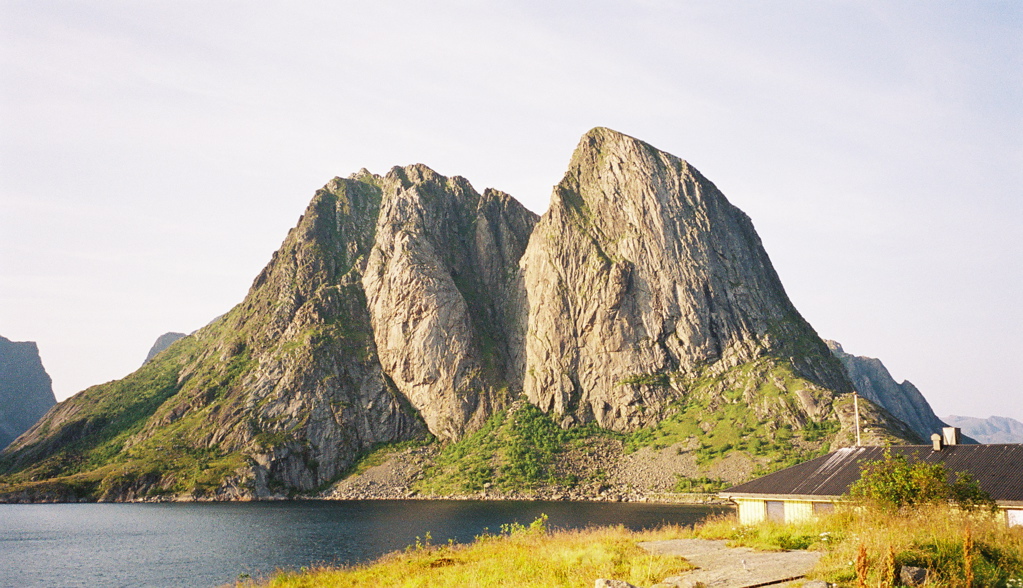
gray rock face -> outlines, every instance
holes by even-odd
[[[239,362],[252,368],[242,376],[224,422],[203,441],[209,445],[221,444],[251,456],[251,471],[245,475],[257,496],[273,495],[275,486],[310,490],[338,476],[366,447],[406,439],[426,433],[421,421],[382,368],[373,337],[363,280],[376,232],[376,224],[382,197],[378,178],[364,173],[345,179],[335,178],[317,193],[301,220],[257,279],[244,303],[195,336],[216,350],[209,359],[221,363]],[[193,398],[203,395],[203,387],[186,381],[181,396]],[[179,403],[184,413],[191,401]]]
[[[800,375],[838,392],[848,391],[849,384],[811,328],[792,307],[747,216],[729,203],[715,186],[684,161],[617,132],[598,127],[583,137],[560,184],[556,185],[550,208],[537,225],[521,262],[529,305],[524,390],[532,403],[577,423],[594,420],[605,427],[625,432],[652,421],[664,405],[677,396],[666,375],[688,376],[707,365],[719,373],[769,353],[791,360]],[[807,343],[797,352],[796,343]]]
[[[158,337],[149,351],[144,362],[144,363],[150,361],[158,354],[166,349],[175,342],[187,336],[183,333],[169,332]]]
[[[0,336],[0,450],[6,447],[19,436],[35,424],[56,402],[52,389],[51,380],[42,365],[36,342],[13,342]]]
[[[963,433],[983,444],[1002,444],[1023,443],[1023,423],[1007,417],[992,416],[985,419],[951,415],[943,419],[951,426],[961,428]]]
[[[195,424],[174,436],[194,451],[241,456],[246,464],[229,481],[230,495],[273,496],[289,490],[310,491],[339,476],[366,448],[428,434],[451,439],[478,425],[509,398],[508,381],[523,363],[514,341],[522,339],[518,310],[523,293],[517,265],[537,217],[506,195],[489,189],[481,196],[462,178],[446,178],[421,165],[393,169],[383,178],[364,171],[345,179],[335,178],[322,189],[238,306],[186,339],[174,355],[161,354],[131,377],[144,381],[165,364],[180,362],[173,391],[127,444],[140,455],[152,444],[158,453],[167,430],[186,418]],[[86,391],[45,427],[79,441],[93,434],[76,423],[101,421],[102,416],[83,416],[81,408],[113,394],[102,386]],[[104,498],[123,500],[176,484],[173,476],[150,476],[111,486]],[[8,458],[15,463],[36,461],[54,448],[41,432]]]
[[[929,440],[932,433],[941,433],[942,428],[947,425],[935,415],[928,402],[916,387],[910,381],[896,382],[879,359],[852,355],[845,352],[840,343],[830,340],[826,342],[834,355],[842,362],[856,390],[861,396],[882,407],[895,417],[905,423],[923,440]]]
[[[0,456],[0,471],[27,484],[64,475],[64,463],[116,463],[117,467],[96,471],[90,495],[113,500],[170,495],[214,499],[279,496],[325,487],[373,446],[432,435],[457,440],[521,394],[566,426],[591,422],[625,432],[656,422],[668,404],[700,388],[709,411],[743,401],[761,421],[793,427],[830,420],[848,428],[838,397],[853,390],[841,366],[790,303],[748,218],[686,162],[609,129],[595,129],[584,136],[546,214],[540,219],[507,195],[490,189],[478,194],[463,177],[443,177],[422,164],[393,169],[382,177],[365,171],[331,181],[317,194],[239,306],[163,351],[126,379],[90,388],[60,406]],[[77,453],[47,460],[72,445]]]
[[[374,336],[384,370],[422,416],[432,433],[443,439],[456,439],[468,428],[477,428],[496,409],[505,406],[509,398],[509,383],[521,370],[521,354],[514,342],[520,338],[517,309],[521,307],[522,287],[517,265],[537,218],[507,195],[488,189],[481,197],[464,178],[446,178],[421,165],[393,169],[382,181],[384,196],[377,225],[377,235],[363,279]]]

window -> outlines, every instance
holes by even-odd
[[[1007,520],[1008,526],[1023,526],[1023,510],[1014,510],[1006,510]]]
[[[784,522],[785,516],[784,502],[780,501],[765,501],[766,515],[768,521]]]
[[[828,502],[815,502],[812,504],[813,514],[818,515],[830,514],[834,512],[835,508],[834,503]]]

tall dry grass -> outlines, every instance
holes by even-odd
[[[1005,525],[1003,516],[985,511],[967,512],[942,505],[929,505],[893,513],[850,509],[830,517],[827,523],[843,536],[841,541],[833,541],[815,571],[816,576],[834,582],[847,582],[855,579],[854,550],[862,544],[867,550],[868,581],[874,586],[891,586],[893,582],[885,561],[890,550],[894,555],[895,568],[905,565],[927,568],[932,573],[927,586],[940,587],[984,586],[989,587],[1018,585],[1023,578],[1023,528],[1010,528]]]
[[[992,587],[1023,588],[1023,527],[1007,528],[1002,517],[988,512],[963,512],[947,506],[924,506],[893,513],[850,506],[831,515],[797,523],[782,524],[770,522],[745,526],[739,524],[734,514],[715,516],[694,528],[666,527],[654,531],[632,532],[621,527],[549,532],[541,520],[527,527],[515,525],[498,535],[482,536],[469,545],[418,545],[366,565],[341,568],[324,568],[301,573],[283,572],[259,585],[274,588],[380,586],[407,588],[448,587],[497,588],[550,588],[591,586],[597,577],[620,579],[639,586],[648,586],[692,568],[684,559],[650,554],[638,547],[638,542],[689,537],[729,540],[730,544],[764,550],[812,549],[822,551],[824,555],[808,576],[845,586],[888,587],[897,584],[899,568],[904,565],[928,568],[931,574],[926,586],[933,588]]]
[[[548,532],[543,526],[535,524],[529,527],[517,527],[504,534],[479,537],[472,544],[435,546],[422,543],[403,552],[396,552],[368,565],[339,568],[322,568],[301,573],[282,572],[260,585],[272,588],[343,587],[385,586],[398,588],[459,587],[486,588],[547,588],[591,586],[596,578],[621,579],[640,586],[647,586],[692,568],[686,561],[676,557],[652,555],[637,546],[637,542],[679,537],[684,531],[678,527],[668,527],[648,532],[632,532],[620,527],[606,527],[581,530]]]
[[[1005,526],[1004,515],[983,511],[966,512],[944,505],[925,505],[895,512],[850,506],[832,515],[802,522],[785,524],[769,522],[746,526],[739,525],[733,515],[709,520],[694,530],[695,536],[713,539],[727,539],[733,545],[766,550],[793,549],[813,549],[825,552],[811,577],[849,586],[889,587],[896,584],[900,567],[904,565],[927,568],[932,572],[927,587],[1023,587],[1023,528]]]

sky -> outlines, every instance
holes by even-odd
[[[595,125],[611,127],[688,160],[751,217],[792,301],[822,337],[840,341],[849,353],[880,358],[897,380],[910,379],[940,415],[1007,416],[1023,421],[1023,13],[1021,2],[779,0],[771,3],[726,1],[432,2],[45,2],[12,0],[0,3],[0,336],[37,342],[58,399],[134,371],[162,332],[195,330],[238,303],[320,186],[364,168],[381,175],[394,166],[423,163],[445,175],[464,175],[479,191],[492,186],[542,214],[580,136]]]

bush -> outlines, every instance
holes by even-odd
[[[992,509],[996,506],[990,497],[969,474],[959,474],[954,482],[949,482],[949,475],[943,465],[916,461],[912,462],[903,455],[893,455],[887,449],[882,460],[867,461],[862,464],[861,478],[849,488],[850,497],[867,502],[871,506],[884,511],[896,511],[907,507],[952,502],[967,510],[974,510],[981,507]]]

